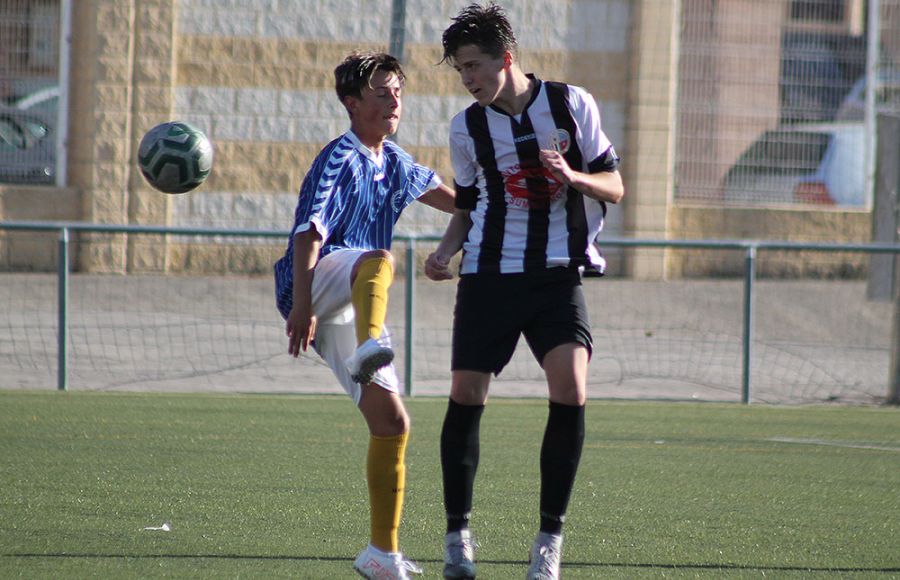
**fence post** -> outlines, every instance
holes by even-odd
[[[900,289],[896,286],[900,285],[900,271],[895,274],[893,311],[889,373],[887,403],[893,405],[900,405]]]
[[[415,239],[411,238],[407,240],[406,255],[406,279],[405,322],[405,349],[404,372],[405,396],[412,396],[414,335],[415,289],[416,273],[415,250]]]
[[[60,231],[58,246],[58,366],[58,390],[65,392],[68,388],[68,370],[67,366],[68,356],[68,292],[69,270],[69,228],[63,227]]]
[[[898,195],[900,195],[900,170],[897,163],[897,152],[900,148],[900,115],[880,114],[878,118],[878,123],[876,171],[873,190],[872,242],[896,243],[898,235]],[[895,271],[898,259],[897,254],[870,254],[869,259],[869,270],[867,286],[867,298],[871,300],[891,301],[894,295]]]
[[[743,404],[750,404],[750,384],[752,344],[753,336],[753,284],[755,277],[755,262],[757,248],[754,244],[746,248],[745,261],[743,307],[742,369],[742,396],[741,400]]]

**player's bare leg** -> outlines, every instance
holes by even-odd
[[[542,364],[548,383],[549,397],[550,401],[566,405],[584,405],[586,400],[586,385],[589,356],[587,348],[578,343],[567,343],[550,350],[545,356]]]

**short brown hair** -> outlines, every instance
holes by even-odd
[[[506,51],[515,52],[517,48],[517,40],[503,8],[492,2],[483,6],[476,3],[472,3],[460,11],[458,15],[452,19],[453,23],[442,34],[443,56],[442,62],[452,63],[458,49],[463,46],[474,45],[482,52],[498,59]]]
[[[378,70],[393,73],[398,77],[402,86],[405,82],[405,75],[398,60],[394,57],[386,53],[370,52],[354,52],[348,56],[334,69],[336,94],[341,102],[348,96],[360,98],[365,87],[371,88],[371,78]]]

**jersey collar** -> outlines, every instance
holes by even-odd
[[[352,142],[355,148],[365,157],[372,161],[379,169],[383,169],[384,159],[384,148],[386,144],[383,146],[381,154],[377,155],[369,148],[363,144],[353,132],[352,130],[348,130],[345,134],[345,137]]]
[[[489,109],[504,116],[520,118],[530,107],[537,98],[541,91],[543,84],[541,80],[536,77],[533,73],[527,73],[526,77],[535,82],[532,93],[522,112],[514,116],[510,114],[498,107],[492,104],[488,106]]]

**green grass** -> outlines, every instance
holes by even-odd
[[[125,394],[0,391],[0,577],[352,578],[351,561],[368,539],[368,522],[364,465],[367,437],[362,419],[345,397]],[[852,407],[781,407],[704,404],[590,402],[586,445],[567,524],[563,574],[564,578],[900,578],[900,410]],[[493,399],[482,421],[482,461],[475,492],[474,528],[479,541],[480,579],[523,577],[527,551],[536,528],[538,450],[546,416],[546,402]],[[438,439],[446,402],[437,398],[408,401],[414,425],[408,456],[408,493],[401,537],[404,551],[425,566],[425,578],[440,578],[443,526]],[[171,532],[142,530],[171,521]]]

